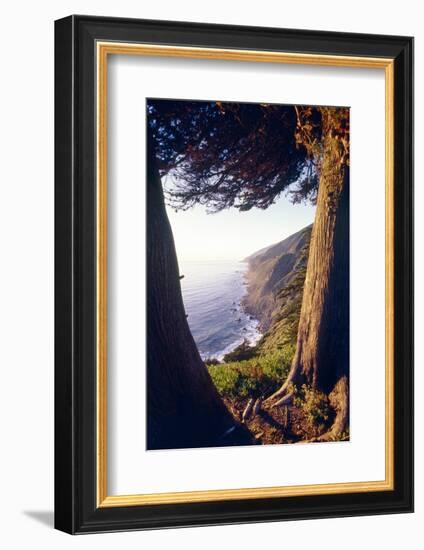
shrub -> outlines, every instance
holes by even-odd
[[[216,365],[220,364],[220,361],[218,359],[214,358],[209,358],[204,361],[206,366]]]
[[[215,365],[207,367],[210,375],[211,375],[212,380],[220,394],[226,396],[232,396],[234,393],[238,383],[239,377],[239,373],[235,368],[231,368],[227,365]]]
[[[318,427],[324,424],[329,420],[331,412],[328,396],[324,393],[309,386],[304,384],[300,389],[295,390],[294,404],[300,408],[301,408],[305,416],[305,420],[310,428]]]
[[[286,379],[289,373],[295,349],[295,346],[289,344],[276,351],[266,354],[261,357],[262,367],[266,375],[280,384]],[[276,389],[278,389],[277,385]]]
[[[247,360],[252,358],[257,355],[257,351],[255,347],[249,345],[249,342],[245,339],[241,344],[232,351],[227,354],[223,358],[223,362],[226,363],[241,361]]]
[[[218,391],[222,396],[235,398],[238,397],[259,397],[264,396],[277,390],[285,380],[289,372],[291,363],[292,354],[292,350],[287,347],[280,350],[247,360],[208,366],[209,373]]]

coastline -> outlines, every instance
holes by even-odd
[[[244,292],[236,306],[241,309],[238,310],[248,318],[247,325],[242,329],[239,340],[227,346],[213,357],[222,362],[225,355],[233,351],[244,342],[247,341],[249,346],[253,347],[260,341],[263,336],[263,334],[260,329],[260,320],[255,317],[254,314],[249,311],[246,305],[246,298],[249,292],[248,274],[249,268],[249,262],[245,260],[241,260],[240,263],[243,267],[242,280],[242,284]]]
[[[181,271],[184,275],[181,285],[188,322],[201,357],[205,361],[215,359],[222,361],[223,357],[235,349],[246,340],[253,347],[262,337],[262,332],[258,330],[259,320],[245,309],[245,297],[248,293],[247,282],[247,263],[239,260],[229,261],[194,261],[184,262]]]

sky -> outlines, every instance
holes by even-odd
[[[174,236],[179,261],[184,263],[190,261],[196,261],[227,260],[240,261],[260,249],[280,241],[310,224],[314,221],[315,206],[299,204],[294,205],[283,195],[272,205],[265,210],[254,208],[247,212],[240,212],[234,208],[211,214],[206,213],[205,207],[198,205],[186,211],[175,212],[168,205],[167,210]]]

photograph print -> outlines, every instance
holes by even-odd
[[[149,98],[146,102],[147,131],[146,172],[147,221],[147,408],[147,450],[349,441],[349,107],[163,99]]]

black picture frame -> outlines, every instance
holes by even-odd
[[[74,15],[55,21],[55,528],[73,534],[140,529],[207,525],[413,512],[413,38],[407,37],[357,34],[141,20]],[[369,492],[137,506],[97,507],[96,452],[96,163],[95,45],[98,40],[238,49],[247,49],[328,55],[389,58],[394,60],[394,305],[394,490]]]

